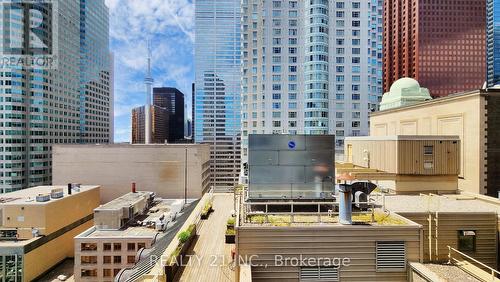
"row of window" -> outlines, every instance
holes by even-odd
[[[122,256],[103,256],[102,259],[102,263],[105,264],[112,264],[110,263],[117,264],[121,264],[122,262]],[[98,257],[96,256],[81,256],[80,259],[82,265],[91,264],[97,264],[98,262]],[[134,264],[135,262],[135,256],[127,256],[126,263],[129,264]]]
[[[122,251],[122,243],[103,243],[102,246],[103,251]],[[126,246],[126,250],[129,251],[136,251],[146,247],[146,243],[127,243]],[[97,251],[98,249],[98,244],[96,243],[81,243],[81,251]]]

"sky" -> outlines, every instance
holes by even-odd
[[[193,53],[194,33],[194,5],[193,0],[105,0],[110,10],[110,24],[111,50],[114,54],[115,86],[115,107],[114,111],[115,121],[115,142],[129,142],[131,138],[131,109],[145,104],[145,93],[144,78],[147,67],[147,39],[152,41],[154,87],[176,87],[186,95],[186,103],[191,104],[191,85],[194,81]],[[191,112],[192,107],[188,106],[188,116]]]

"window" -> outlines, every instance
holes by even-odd
[[[103,246],[103,250],[106,251],[111,251],[111,243],[104,243]]]
[[[95,256],[81,256],[81,263],[84,264],[97,264],[97,257]]]
[[[110,277],[112,276],[112,272],[111,269],[103,269],[103,277]]]
[[[376,265],[377,271],[382,270],[382,271],[393,270],[405,270],[406,266],[405,242],[401,241],[396,241],[392,242],[388,241],[386,242],[376,242]]]
[[[146,244],[144,243],[137,243],[137,249],[139,250],[146,247]]]
[[[338,267],[301,267],[300,272],[300,281],[339,281],[339,274]]]
[[[97,249],[97,244],[93,243],[82,243],[81,246],[81,251],[96,251]]]
[[[121,256],[114,256],[113,261],[115,264],[120,263],[121,263]]]
[[[111,262],[111,256],[103,256],[103,263],[106,264],[110,264]]]
[[[433,155],[433,148],[435,147],[431,146],[424,146],[424,155]]]
[[[114,243],[113,245],[114,251],[121,251],[121,243]]]
[[[81,272],[81,277],[97,277],[97,270],[95,269],[82,269]]]
[[[130,251],[135,251],[135,243],[128,243],[127,246],[127,250]]]
[[[127,263],[130,264],[134,264],[135,262],[135,256],[127,256]]]
[[[458,231],[458,250],[464,252],[474,252],[476,249],[476,231],[466,230],[460,230],[462,231]]]

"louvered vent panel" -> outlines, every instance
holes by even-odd
[[[339,281],[339,269],[336,267],[303,267],[301,268],[300,277],[300,281],[335,281]]]
[[[377,242],[376,252],[377,266],[377,270],[403,269],[407,268],[406,267],[405,252],[405,242]]]

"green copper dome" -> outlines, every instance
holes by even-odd
[[[432,99],[428,89],[420,87],[420,85],[417,80],[410,78],[406,77],[395,81],[391,87],[389,92],[384,94],[380,106],[380,110],[385,110],[417,103]]]

